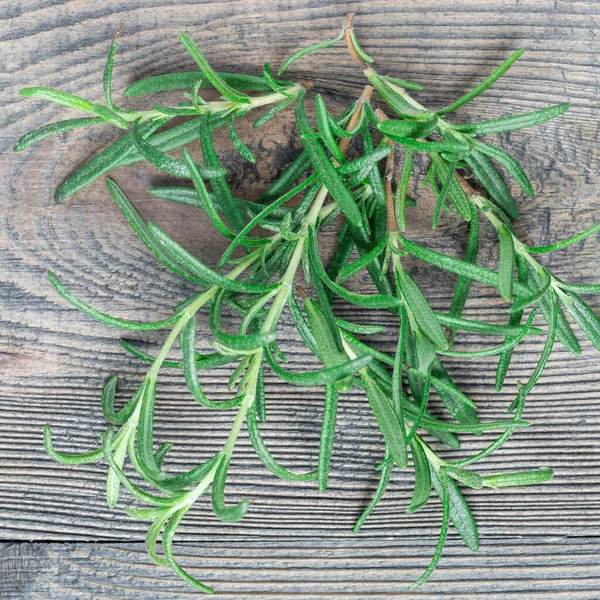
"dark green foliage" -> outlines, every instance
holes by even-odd
[[[55,450],[48,426],[44,431],[44,445],[51,458],[68,465],[107,462],[106,500],[111,509],[117,505],[122,486],[142,505],[125,509],[131,517],[150,522],[145,544],[154,563],[169,566],[186,582],[207,594],[213,590],[192,577],[173,558],[173,541],[177,528],[192,505],[210,492],[213,511],[220,520],[233,524],[245,516],[249,501],[225,504],[225,491],[236,442],[246,427],[254,451],[269,472],[288,481],[312,482],[325,493],[335,458],[336,416],[347,392],[362,393],[385,448],[377,489],[352,530],[357,533],[378,505],[395,470],[414,468],[414,489],[407,513],[414,513],[427,504],[433,489],[442,502],[440,537],[429,566],[413,587],[423,584],[438,565],[450,524],[473,552],[479,548],[478,528],[458,485],[476,488],[532,485],[550,480],[551,469],[483,476],[469,467],[502,447],[514,431],[531,425],[523,419],[525,399],[544,371],[557,338],[575,355],[581,352],[563,309],[600,351],[600,320],[578,294],[600,293],[600,285],[564,283],[536,261],[535,256],[573,245],[600,231],[600,224],[564,241],[532,248],[519,241],[510,220],[518,217],[517,205],[496,166],[511,176],[528,196],[534,189],[521,165],[506,150],[478,140],[476,136],[533,126],[564,113],[567,103],[519,116],[467,124],[451,123],[443,118],[487,90],[523,53],[516,51],[478,86],[445,108],[433,112],[406,92],[421,86],[376,72],[356,37],[350,17],[337,38],[298,51],[280,66],[279,75],[302,56],[331,46],[345,37],[353,56],[391,114],[372,108],[369,88],[335,118],[321,95],[315,96],[316,129],[307,117],[307,86],[275,78],[267,62],[260,77],[215,71],[195,43],[183,32],[179,37],[200,70],[145,78],[126,89],[126,97],[181,88],[184,101],[173,107],[157,104],[148,111],[125,110],[112,101],[112,77],[118,34],[110,47],[103,76],[104,105],[49,88],[24,88],[22,96],[55,102],[95,116],[60,121],[28,133],[15,144],[15,152],[56,133],[104,123],[130,131],[85,164],[56,190],[56,201],[67,198],[113,168],[143,161],[185,182],[149,190],[154,197],[202,209],[215,231],[229,243],[214,269],[153,223],[146,223],[114,180],[106,181],[110,194],[137,236],[164,267],[196,288],[177,303],[173,316],[146,323],[108,316],[72,295],[50,271],[49,280],[60,297],[100,323],[133,331],[170,330],[159,350],[146,352],[134,341],[121,340],[121,347],[149,367],[136,391],[116,409],[117,376],[109,378],[99,399],[103,414],[112,427],[103,434],[101,447],[79,455]],[[180,369],[198,411],[234,409],[230,434],[211,459],[182,473],[173,472],[170,450],[179,440],[159,443],[157,383],[163,369]],[[225,127],[233,148],[255,169],[256,158],[233,123],[258,107],[266,110],[253,124],[258,128],[295,101],[295,126],[303,150],[256,201],[235,197],[233,171],[214,143],[214,131]],[[519,388],[506,420],[480,421],[473,401],[461,389],[441,360],[450,355],[466,370],[465,360],[500,354],[495,384],[501,388],[515,348],[527,336],[543,332],[532,325],[538,309],[549,329],[535,369]],[[266,446],[273,427],[267,419],[272,378],[292,386],[302,403],[300,387],[322,387],[323,410],[318,449],[306,447],[308,470],[298,474],[280,464]],[[470,224],[464,259],[430,249],[399,234],[410,228],[407,191],[421,162],[418,153],[430,164],[424,181],[434,191],[433,228],[437,227],[443,209]],[[411,275],[408,253],[418,260],[420,270],[431,265],[459,277],[450,307],[433,308]],[[482,322],[462,317],[473,281],[493,287],[510,306],[508,324]],[[323,365],[297,370],[284,354],[289,333],[281,316],[288,310],[301,340]],[[461,436],[497,430],[499,436],[476,454],[450,462],[442,458],[440,442],[459,452]],[[499,241],[498,272],[477,264],[482,217],[496,230]],[[207,398],[203,371],[229,365],[229,400]],[[502,339],[466,352],[451,348],[460,331]],[[360,306],[362,315],[377,314],[377,322],[351,323],[336,315],[342,301]],[[385,328],[399,332],[394,353],[388,354],[359,336],[378,336]],[[336,248],[328,265],[319,246],[320,234],[339,226]],[[197,329],[210,336],[214,353],[197,353]],[[202,88],[216,89],[223,98],[208,103],[198,93]],[[144,490],[127,477],[127,462],[152,493]],[[428,405],[433,394],[440,398],[445,419]],[[293,287],[300,283],[304,309],[298,306]],[[398,174],[391,159],[403,154]],[[423,432],[435,438],[431,446],[423,439]],[[182,355],[170,356],[178,342]],[[156,546],[162,533],[162,557]]]

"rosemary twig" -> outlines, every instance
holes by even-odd
[[[363,389],[386,447],[377,490],[353,528],[356,534],[379,504],[395,471],[414,467],[414,491],[407,512],[417,512],[435,491],[442,503],[441,534],[431,562],[413,587],[423,584],[436,568],[451,524],[473,552],[480,546],[477,526],[460,488],[523,486],[545,482],[553,476],[550,469],[488,475],[467,469],[502,447],[514,432],[531,424],[523,419],[526,398],[542,374],[557,338],[575,355],[581,351],[562,310],[566,310],[599,350],[600,321],[578,294],[600,293],[599,285],[568,284],[549,272],[536,257],[574,244],[599,231],[599,225],[560,243],[536,247],[518,240],[511,221],[518,216],[517,203],[490,159],[501,165],[530,196],[534,188],[519,163],[502,149],[480,140],[477,136],[538,125],[565,112],[566,103],[524,115],[475,123],[455,123],[446,117],[488,89],[523,54],[519,49],[472,91],[439,111],[429,110],[407,93],[422,86],[377,72],[357,39],[351,13],[336,38],[296,51],[278,70],[279,76],[306,54],[325,50],[344,38],[351,56],[369,81],[359,98],[334,117],[321,94],[315,96],[316,130],[304,110],[311,85],[276,79],[267,62],[260,77],[216,72],[189,35],[179,35],[200,71],[152,77],[128,87],[127,97],[175,89],[185,90],[179,106],[154,105],[151,109],[136,111],[119,107],[112,96],[112,72],[120,31],[110,46],[103,79],[105,105],[48,88],[25,88],[22,95],[56,102],[94,115],[50,124],[27,134],[14,145],[17,152],[55,133],[89,125],[110,124],[128,131],[58,187],[57,201],[72,195],[114,167],[143,161],[188,183],[151,189],[153,196],[203,209],[212,225],[230,244],[213,270],[153,223],[145,223],[118,184],[107,179],[108,191],[139,238],[163,266],[199,289],[176,305],[173,316],[145,324],[104,314],[75,296],[50,272],[50,281],[62,298],[101,323],[131,331],[170,330],[155,357],[122,339],[121,347],[150,366],[138,388],[120,410],[115,410],[116,376],[107,381],[101,400],[102,411],[112,427],[103,434],[100,448],[81,454],[67,454],[54,449],[49,426],[44,433],[45,450],[57,461],[72,464],[107,462],[106,502],[113,509],[124,486],[143,506],[125,509],[131,517],[151,522],[145,544],[154,563],[171,567],[182,579],[203,592],[212,592],[177,564],[172,543],[179,524],[196,501],[210,492],[213,511],[224,522],[238,522],[251,508],[246,500],[230,506],[224,502],[228,472],[244,422],[256,454],[271,473],[289,481],[313,481],[325,493],[334,461],[338,396],[355,387]],[[183,473],[171,473],[169,445],[156,446],[154,428],[157,381],[163,368],[181,369],[193,400],[209,410],[236,410],[228,438],[211,459]],[[213,131],[226,127],[233,146],[245,161],[256,162],[251,140],[242,140],[232,123],[257,108],[269,107],[253,124],[258,128],[293,104],[303,151],[256,203],[234,197],[213,141]],[[270,401],[264,386],[265,369],[292,386],[324,386],[324,406],[317,468],[295,474],[278,463],[261,436],[259,423],[268,418]],[[455,382],[443,363],[446,356],[468,359],[499,355],[496,388],[502,387],[514,351],[525,336],[542,333],[533,325],[538,307],[549,328],[536,368],[525,383],[519,383],[507,420],[480,422],[475,404]],[[471,227],[464,261],[411,242],[408,189],[418,153],[430,161],[426,182],[438,197],[432,222],[435,229],[443,211],[456,211]],[[449,312],[434,310],[405,267],[407,254],[460,277]],[[363,337],[381,332],[381,327],[355,324],[335,317],[334,297],[369,310],[386,310],[398,336],[394,354],[384,353]],[[473,281],[492,286],[509,305],[509,324],[481,323],[461,316]],[[278,346],[287,309],[302,340],[323,365],[313,371],[295,372]],[[494,226],[499,238],[498,271],[477,265],[480,216]],[[228,400],[210,400],[202,389],[201,371],[228,363],[232,365]],[[458,451],[461,436],[499,430],[494,441],[471,456],[451,461],[444,458],[444,445]],[[459,331],[502,337],[504,341],[464,353],[450,347]],[[214,352],[203,355],[196,352],[197,319],[206,308]],[[339,244],[328,267],[323,263],[319,234],[339,223]],[[343,284],[366,272],[378,292],[352,291]],[[221,314],[227,305],[242,315],[237,330],[224,331]],[[193,148],[176,158],[168,152],[192,142],[201,148],[202,164],[196,163]],[[428,410],[429,399],[435,391],[449,414],[438,417]],[[208,103],[199,93],[206,88],[217,89],[222,98]],[[128,460],[148,491],[134,483],[124,469]],[[182,350],[182,360],[167,359],[176,344]],[[374,108],[372,97],[375,90],[387,108]],[[402,168],[395,178],[395,157],[402,154]],[[174,116],[189,119],[172,126]],[[270,236],[259,235],[258,228],[272,231]],[[302,300],[300,307],[293,290],[295,286]],[[162,557],[156,546],[162,534]]]

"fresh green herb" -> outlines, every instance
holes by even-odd
[[[253,449],[268,471],[288,481],[314,481],[323,493],[336,462],[335,437],[339,394],[361,387],[385,447],[377,489],[352,530],[357,534],[382,500],[393,471],[414,468],[414,489],[407,513],[425,507],[434,491],[442,502],[440,537],[431,562],[412,587],[423,585],[439,562],[450,525],[473,552],[479,548],[478,528],[459,486],[495,488],[543,483],[553,476],[549,468],[506,474],[485,474],[466,468],[489,456],[530,423],[522,419],[526,398],[541,376],[557,339],[575,355],[581,352],[563,309],[600,351],[600,320],[579,295],[600,293],[600,285],[566,284],[536,260],[537,255],[568,247],[600,231],[598,225],[564,241],[545,246],[525,245],[516,235],[511,221],[519,216],[517,205],[495,164],[506,170],[530,197],[534,188],[514,156],[476,136],[536,126],[565,113],[568,103],[521,115],[465,124],[445,118],[489,88],[523,53],[518,49],[477,87],[441,110],[428,110],[406,91],[422,87],[388,75],[379,75],[358,41],[350,14],[337,38],[299,50],[280,66],[279,76],[298,58],[333,45],[344,37],[351,55],[371,84],[335,118],[321,95],[315,97],[316,130],[306,114],[308,85],[275,79],[267,62],[261,76],[216,72],[186,33],[179,36],[200,70],[142,79],[125,90],[126,97],[180,88],[184,101],[174,108],[158,104],[146,111],[123,110],[112,101],[112,78],[119,33],[111,44],[103,76],[105,105],[51,88],[25,88],[20,94],[94,114],[46,125],[25,135],[14,145],[17,152],[49,136],[89,125],[107,124],[129,131],[58,186],[56,201],[67,198],[113,168],[141,161],[185,181],[149,191],[155,197],[202,209],[215,231],[230,243],[213,270],[155,224],[145,222],[116,182],[106,180],[110,194],[139,239],[164,266],[199,289],[176,305],[172,315],[147,323],[109,316],[76,297],[50,272],[50,282],[61,298],[102,324],[132,331],[169,330],[161,348],[149,354],[133,341],[121,340],[121,348],[147,365],[147,373],[119,411],[115,407],[117,376],[109,379],[101,395],[101,410],[110,424],[98,448],[78,455],[55,450],[49,426],[44,429],[44,447],[53,460],[74,465],[105,461],[107,466],[106,501],[116,508],[123,487],[142,505],[125,510],[133,518],[151,521],[145,544],[154,563],[169,566],[185,581],[206,594],[213,591],[186,572],[174,558],[173,539],[180,523],[194,503],[210,493],[213,512],[222,522],[237,523],[252,508],[246,499],[234,505],[226,504],[225,491],[237,441],[245,422]],[[304,150],[255,203],[234,196],[213,142],[214,131],[225,127],[235,149],[248,162],[258,161],[238,134],[233,122],[257,108],[268,108],[253,124],[258,128],[294,102],[297,133]],[[171,473],[170,444],[157,445],[155,429],[158,378],[166,367],[181,370],[192,399],[207,409],[236,411],[227,441],[212,458],[183,473]],[[270,399],[264,387],[265,371],[292,385],[324,388],[317,467],[297,475],[279,464],[263,440],[258,423],[267,420]],[[466,360],[500,354],[496,378],[498,390],[503,384],[514,351],[525,337],[543,332],[533,325],[538,309],[549,329],[533,374],[518,389],[507,420],[480,422],[474,402],[460,389],[442,362],[447,355]],[[436,193],[433,229],[445,211],[455,210],[470,227],[464,258],[450,256],[411,241],[407,191],[415,165],[424,160],[430,165],[424,182]],[[409,272],[408,255],[459,277],[448,311],[434,309]],[[388,355],[360,336],[379,335],[382,326],[350,323],[336,316],[337,298],[370,310],[384,310],[399,335],[394,353]],[[509,305],[509,324],[486,323],[462,317],[473,281],[492,286]],[[323,365],[306,372],[288,363],[277,344],[287,309],[300,338]],[[214,401],[204,393],[201,371],[231,364],[230,399]],[[478,453],[453,461],[443,459],[443,445],[459,452],[461,436],[500,429],[499,437]],[[478,265],[480,219],[488,220],[499,238],[498,271]],[[501,342],[465,352],[452,349],[459,331],[504,338]],[[339,244],[327,267],[318,244],[321,232],[335,226],[340,218]],[[204,327],[199,313],[207,311],[214,352],[202,356],[196,351],[197,327]],[[353,292],[342,285],[355,277],[369,277],[378,292]],[[436,416],[427,410],[430,393],[435,390],[448,414]],[[194,142],[201,150],[202,165],[185,148],[179,159],[168,152]],[[221,317],[226,306],[241,314],[235,330]],[[198,93],[203,88],[216,88],[223,99],[207,103]],[[139,487],[125,474],[127,461],[152,493]],[[373,109],[370,103],[374,89],[389,110]],[[484,194],[477,192],[461,174],[466,166]],[[403,163],[398,178],[394,172],[394,158],[401,146]],[[292,290],[302,278],[303,311]],[[177,343],[183,355],[179,361],[166,358]],[[423,431],[437,439],[431,445],[423,439]],[[189,119],[173,126],[174,116]],[[259,227],[272,235],[252,234]],[[162,534],[162,558],[156,545]]]

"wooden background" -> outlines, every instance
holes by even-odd
[[[143,367],[119,349],[118,332],[91,321],[56,297],[44,273],[51,268],[80,296],[115,315],[142,320],[162,318],[192,289],[163,270],[135,238],[99,181],[59,206],[53,205],[52,190],[79,164],[118,136],[113,127],[99,127],[50,139],[17,155],[10,151],[15,140],[31,128],[74,115],[69,109],[18,97],[18,88],[35,85],[53,86],[100,102],[104,54],[115,30],[125,27],[115,70],[115,93],[142,76],[193,68],[176,36],[180,30],[190,33],[216,68],[259,73],[265,60],[277,64],[298,47],[333,37],[348,11],[357,11],[357,32],[366,50],[377,58],[378,69],[426,84],[421,101],[434,107],[451,101],[485,76],[514,49],[525,46],[527,53],[502,81],[459,115],[461,119],[502,116],[567,100],[574,104],[566,115],[533,131],[501,135],[495,139],[523,160],[537,190],[535,201],[518,196],[522,215],[517,229],[526,242],[541,244],[570,235],[599,220],[598,114],[600,9],[598,3],[531,0],[333,2],[325,0],[240,1],[138,0],[103,2],[51,0],[0,1],[1,116],[0,329],[0,591],[1,599],[186,598],[194,593],[169,570],[154,567],[144,552],[144,526],[103,503],[104,466],[57,466],[42,451],[42,426],[51,422],[59,447],[81,452],[96,445],[104,425],[99,406],[100,388],[111,374],[122,375],[122,390],[131,391],[143,375]],[[531,395],[525,416],[534,423],[482,466],[489,471],[550,465],[557,473],[552,483],[526,490],[468,491],[482,540],[480,553],[471,555],[452,530],[440,568],[420,593],[405,591],[430,560],[440,520],[440,504],[435,500],[417,515],[405,516],[413,475],[396,473],[387,496],[358,538],[349,530],[374,489],[382,445],[362,395],[353,392],[342,399],[330,491],[320,496],[313,485],[282,482],[267,474],[242,435],[234,459],[231,498],[250,497],[251,510],[235,527],[218,523],[204,499],[191,511],[175,542],[183,565],[225,599],[358,598],[545,598],[600,598],[600,379],[598,355],[586,340],[578,360],[558,345],[540,384]],[[218,448],[226,436],[229,418],[197,408],[186,393],[179,373],[166,371],[159,383],[157,439],[178,442],[171,461],[175,470],[186,468]],[[279,460],[301,470],[315,464],[322,404],[318,390],[299,394],[267,377],[269,419],[263,434]],[[113,172],[145,218],[157,221],[202,258],[214,262],[222,246],[197,211],[152,200],[144,190],[166,179],[149,167],[139,165]],[[244,165],[224,138],[218,142],[238,194],[254,199],[299,148],[288,111],[255,136],[249,123],[238,130],[260,156],[258,167]],[[530,337],[519,347],[503,393],[493,392],[493,361],[451,366],[453,374],[478,403],[485,419],[499,416],[513,397],[516,379],[526,379],[544,340]],[[364,82],[341,46],[299,62],[289,73],[300,80],[311,78],[332,105],[355,97]],[[429,231],[432,197],[413,189],[421,204],[409,212],[413,238],[450,252],[464,247],[465,226],[447,216],[436,233]],[[600,280],[600,239],[596,238],[543,260],[559,275],[584,283]],[[411,270],[437,308],[448,308],[453,280],[414,263]],[[489,289],[475,286],[467,315],[503,323],[506,308]],[[208,375],[208,392],[224,395],[227,369]],[[485,231],[482,260],[493,265],[497,251],[491,232]],[[357,315],[340,303],[339,315],[386,323],[386,315]],[[306,354],[290,335],[286,348],[300,363]],[[393,348],[393,325],[377,339],[382,348]],[[492,437],[464,441],[465,451],[475,450]],[[129,337],[158,344],[161,333]],[[600,299],[591,299],[592,308],[600,311]]]

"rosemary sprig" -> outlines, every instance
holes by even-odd
[[[48,455],[62,463],[107,462],[106,502],[115,508],[123,486],[143,506],[125,509],[131,517],[151,522],[145,544],[154,563],[169,566],[184,580],[205,593],[213,590],[190,576],[178,563],[172,549],[177,528],[192,505],[210,491],[213,511],[223,522],[238,522],[251,508],[246,500],[230,507],[225,500],[227,475],[244,422],[256,454],[273,475],[291,481],[313,481],[325,493],[334,456],[338,396],[357,386],[364,390],[386,446],[376,493],[353,527],[356,534],[381,500],[395,469],[415,468],[414,490],[407,513],[420,510],[435,492],[443,504],[440,537],[430,564],[412,587],[418,587],[435,571],[451,524],[473,552],[479,548],[478,529],[460,488],[522,486],[545,482],[552,477],[551,469],[488,475],[467,469],[504,445],[515,431],[531,424],[523,418],[526,398],[541,376],[557,338],[575,355],[581,351],[562,310],[566,310],[599,350],[600,321],[579,294],[600,293],[600,286],[564,283],[538,262],[537,255],[574,245],[600,230],[599,225],[560,243],[537,247],[518,240],[511,221],[518,216],[517,204],[491,160],[502,166],[529,196],[535,191],[524,170],[512,156],[477,136],[538,125],[567,111],[567,103],[523,115],[468,124],[451,122],[447,116],[488,89],[523,54],[518,50],[476,88],[442,110],[428,110],[407,92],[422,87],[376,71],[373,60],[359,45],[350,14],[337,38],[295,52],[277,71],[281,76],[294,61],[311,52],[324,50],[343,39],[369,83],[339,116],[332,115],[322,95],[315,96],[316,130],[304,111],[310,85],[275,79],[267,62],[261,77],[215,72],[189,35],[179,36],[200,70],[152,77],[127,88],[126,97],[174,89],[186,90],[179,106],[154,105],[151,110],[133,111],[113,103],[112,74],[119,33],[110,46],[103,81],[105,105],[55,90],[27,87],[21,95],[57,102],[95,116],[62,121],[28,133],[15,144],[16,152],[53,134],[88,125],[112,124],[128,132],[71,176],[56,192],[57,202],[72,195],[114,167],[142,161],[173,176],[188,180],[186,185],[150,189],[152,196],[200,208],[229,244],[215,270],[190,253],[154,223],[145,223],[116,181],[107,180],[108,191],[144,245],[169,270],[198,287],[197,292],[174,307],[174,315],[148,323],[129,321],[102,313],[73,295],[52,272],[50,282],[62,298],[97,321],[129,331],[159,329],[170,331],[156,356],[147,354],[130,341],[121,340],[122,348],[150,366],[139,387],[121,409],[115,410],[116,377],[111,378],[102,392],[101,409],[111,427],[103,434],[100,448],[79,455],[56,451],[48,425],[43,438]],[[271,107],[253,123],[257,128],[294,103],[296,126],[304,150],[255,204],[233,196],[213,143],[213,131],[225,127],[235,148],[249,163],[258,160],[235,130],[234,121],[256,108]],[[162,368],[181,369],[192,399],[208,409],[237,411],[228,438],[212,458],[183,473],[170,473],[168,444],[156,447],[154,432],[156,385]],[[263,441],[258,423],[267,420],[269,401],[263,385],[265,368],[290,385],[324,387],[324,411],[316,469],[296,474],[281,466]],[[538,307],[549,328],[535,371],[519,385],[507,420],[480,422],[474,402],[456,385],[442,361],[447,355],[466,359],[500,355],[495,386],[501,389],[514,350],[525,336],[542,333],[533,325]],[[419,154],[425,154],[430,164],[426,179],[437,197],[432,226],[436,228],[443,210],[457,212],[471,227],[464,259],[447,256],[409,240],[408,187]],[[460,277],[448,313],[434,310],[402,263],[407,254]],[[386,354],[362,337],[381,332],[381,327],[357,325],[336,317],[332,302],[334,296],[369,310],[386,310],[399,334],[395,354]],[[509,306],[509,324],[493,324],[464,319],[462,313],[473,281],[494,287]],[[307,347],[323,364],[310,372],[294,372],[278,346],[282,313],[287,310]],[[212,400],[203,392],[200,371],[227,364],[232,364],[229,400]],[[496,229],[499,241],[498,271],[478,266],[479,221],[483,217]],[[474,455],[452,461],[443,458],[443,446],[460,449],[459,435],[476,434],[499,429],[499,437]],[[451,349],[459,330],[504,338],[503,342],[467,353]],[[323,264],[318,235],[340,216],[339,244],[329,265]],[[195,352],[198,317],[206,309],[214,352],[204,355]],[[376,293],[351,291],[343,284],[365,271],[374,283]],[[226,305],[241,314],[238,330],[224,331],[221,315]],[[435,391],[449,413],[442,419],[428,411],[429,399]],[[193,147],[178,158],[168,152],[192,142],[202,154],[202,165],[195,161]],[[200,97],[200,89],[216,88],[223,98],[209,102]],[[124,470],[128,459],[136,475],[151,492],[139,487]],[[394,156],[403,154],[399,177],[394,176]],[[167,359],[176,344],[182,350],[182,360]],[[385,111],[372,103],[374,89],[387,107]],[[271,231],[271,236],[252,235],[258,227]],[[188,117],[187,121],[172,126],[173,117]],[[294,286],[302,299],[302,308],[295,297]],[[162,534],[162,557],[156,547]]]

